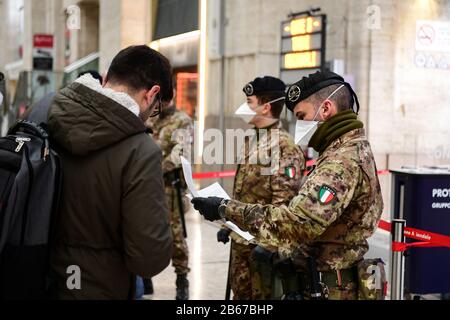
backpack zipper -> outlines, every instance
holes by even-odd
[[[25,142],[30,142],[31,140],[32,139],[28,138],[19,137],[15,139],[16,143],[18,143],[18,145],[16,149],[15,150],[16,153],[19,153],[22,149],[25,144]]]

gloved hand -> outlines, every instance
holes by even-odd
[[[222,229],[218,231],[217,236],[217,240],[218,242],[222,242],[223,244],[227,244],[230,240],[229,235],[230,237],[231,230],[227,229]]]
[[[214,197],[211,197],[207,198],[195,198],[191,201],[194,206],[194,208],[200,212],[204,217],[207,220],[213,222],[221,219],[221,217],[218,211],[219,208],[223,199],[223,198]]]

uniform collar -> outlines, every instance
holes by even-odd
[[[364,128],[360,129],[356,129],[349,132],[343,135],[339,138],[337,139],[324,151],[323,156],[324,156],[329,153],[333,152],[339,149],[349,141],[353,141],[357,139],[366,139],[366,135],[365,130]]]
[[[255,130],[259,132],[259,131],[266,130],[266,131],[269,130],[280,129],[282,128],[282,124],[280,120],[277,120],[276,122],[266,127],[262,128],[256,128],[255,126]]]

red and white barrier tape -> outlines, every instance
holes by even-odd
[[[214,172],[194,173],[193,175],[193,180],[212,179],[227,178],[231,178],[235,177],[237,171],[231,170],[227,171],[219,172]],[[390,171],[388,170],[380,170],[376,172],[379,174],[377,175],[386,175],[390,173]],[[307,162],[307,167],[313,167],[316,161],[315,160],[311,160]]]
[[[450,248],[450,237],[422,230],[406,227],[404,233],[406,237],[412,239],[421,241],[422,242],[408,243],[403,243],[393,242],[392,249],[395,252],[405,252],[408,248],[417,247],[446,247]],[[391,223],[382,220],[379,224],[379,228],[386,231],[391,232]]]

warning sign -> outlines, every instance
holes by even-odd
[[[41,70],[50,71],[53,69],[54,45],[54,35],[38,34],[34,34],[33,45],[33,69],[37,70]]]
[[[416,51],[429,51],[445,53],[450,53],[450,22],[436,21],[428,21],[423,20],[417,21],[416,28]]]

